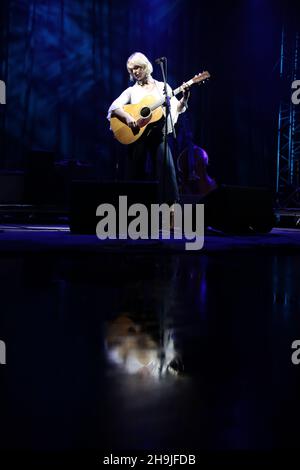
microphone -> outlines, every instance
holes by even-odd
[[[158,64],[162,62],[166,61],[166,57],[160,57],[156,59],[155,58],[155,63]]]

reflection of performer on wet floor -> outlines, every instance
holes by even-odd
[[[108,324],[105,343],[107,356],[109,362],[120,367],[128,374],[136,374],[144,376],[151,376],[157,378],[169,375],[177,376],[183,374],[183,364],[179,352],[175,349],[174,332],[171,328],[163,330],[163,343],[162,345],[152,332],[148,330],[147,325],[138,320],[137,316],[126,313],[118,316]]]
[[[172,155],[168,145],[167,150],[166,159],[164,159],[164,117],[155,123],[151,123],[145,130],[142,136],[136,141],[129,145],[129,152],[126,176],[127,179],[142,180],[146,179],[147,156],[150,155],[154,176],[158,181],[159,185],[160,202],[165,202],[171,205],[179,200],[179,196],[175,170]],[[124,111],[123,106],[126,104],[134,104],[139,103],[146,95],[152,95],[160,99],[164,97],[164,83],[156,80],[152,76],[153,69],[152,65],[144,54],[137,52],[129,57],[127,61],[127,67],[131,80],[135,80],[135,84],[124,91],[111,105],[108,112],[108,120],[112,117],[116,117],[129,126],[134,131],[138,126],[137,121],[128,113]],[[177,122],[179,114],[186,110],[189,96],[189,88],[187,84],[183,84],[183,95],[180,101],[172,94],[171,86],[167,85],[168,96],[171,96],[170,101],[170,113],[172,117],[168,116],[167,131],[168,134],[172,132],[171,117],[173,122],[173,126]]]

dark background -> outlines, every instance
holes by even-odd
[[[77,162],[91,165],[96,176],[100,179],[121,177],[126,147],[113,140],[106,117],[108,106],[128,84],[126,61],[131,52],[142,51],[153,61],[157,56],[166,56],[168,60],[168,81],[174,88],[203,70],[210,71],[211,80],[200,87],[193,86],[189,110],[180,120],[178,128],[180,146],[183,129],[190,126],[194,142],[206,149],[210,159],[209,173],[221,182],[242,185],[275,185],[278,106],[279,108],[279,70],[282,25],[291,30],[297,23],[297,6],[291,2],[264,0],[215,1],[149,0],[4,0],[0,2],[1,19],[0,78],[7,84],[7,104],[0,109],[0,170],[21,170],[26,167],[28,150],[42,150],[54,152],[56,162]],[[159,66],[154,64],[154,77],[160,80],[161,74]]]

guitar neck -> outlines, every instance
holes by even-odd
[[[153,104],[150,108],[152,111],[159,107],[163,105],[165,101],[165,98],[162,98],[162,99]],[[182,85],[172,91],[172,96],[176,96],[178,94],[183,91],[183,87]],[[189,86],[193,85],[194,82],[193,79],[192,79],[185,83]]]
[[[173,96],[175,96],[179,93],[183,91],[183,87],[182,85],[174,90],[173,91]],[[187,82],[186,83],[189,87],[194,84],[194,82],[192,78],[191,80],[190,80]]]

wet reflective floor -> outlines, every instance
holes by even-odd
[[[283,255],[227,252],[206,255],[198,253],[165,254],[104,253],[62,254],[18,254],[2,255],[0,262],[1,296],[0,338],[6,344],[6,365],[0,365],[1,393],[1,450],[41,452],[53,453],[59,451],[124,452],[128,451],[211,452],[226,450],[269,451],[298,449],[300,440],[299,366],[292,363],[292,342],[300,338],[300,255]]]

